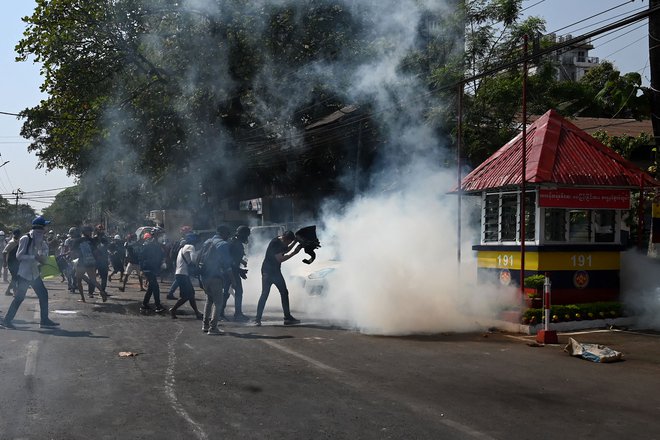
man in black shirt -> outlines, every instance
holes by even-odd
[[[224,316],[224,312],[228,300],[230,296],[230,287],[233,287],[235,304],[234,311],[234,321],[243,322],[249,321],[248,317],[242,313],[242,305],[243,291],[242,280],[247,278],[247,273],[245,255],[244,245],[248,243],[250,232],[250,228],[246,226],[241,226],[237,228],[235,235],[229,241],[229,251],[231,259],[231,271],[225,278],[225,283],[223,287],[224,294],[222,308],[221,316]]]
[[[257,314],[255,320],[255,325],[260,326],[264,308],[269,295],[270,289],[273,284],[277,287],[280,293],[284,317],[284,325],[298,324],[300,321],[294,318],[290,313],[289,298],[289,293],[285,281],[281,272],[281,264],[297,254],[303,248],[300,244],[293,250],[296,240],[293,231],[286,231],[284,234],[273,239],[268,245],[261,270],[262,274],[262,289],[260,298],[258,302]]]

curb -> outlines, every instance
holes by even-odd
[[[601,319],[563,322],[549,324],[548,329],[560,332],[565,332],[589,329],[599,329],[608,328],[612,326],[620,327],[621,326],[625,327],[634,326],[637,321],[635,317],[623,317],[611,319]],[[512,322],[498,320],[493,326],[501,330],[514,333],[520,333],[530,335],[534,335],[540,330],[545,329],[544,324],[528,325],[519,324]]]

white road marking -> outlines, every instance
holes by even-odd
[[[37,359],[37,355],[39,346],[39,341],[33,340],[28,343],[27,347],[27,351],[26,362],[24,373],[25,376],[34,376],[36,372]]]
[[[267,340],[262,340],[262,342],[286,353],[296,357],[305,361],[323,370],[331,372],[337,374],[342,374],[343,372],[335,368],[314,359],[293,350],[284,346],[273,341]]]
[[[176,396],[175,384],[175,376],[176,356],[175,345],[177,340],[183,331],[183,327],[179,325],[179,329],[174,337],[175,338],[168,342],[168,365],[165,376],[165,382],[164,386],[166,394],[174,411],[178,414],[191,426],[196,437],[201,440],[207,440],[208,436],[199,424],[192,419],[183,406],[178,400]]]

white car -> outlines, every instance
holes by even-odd
[[[297,272],[296,278],[301,279],[303,290],[310,295],[323,295],[327,293],[329,282],[336,273],[340,265],[340,260],[331,260],[321,261],[317,260],[302,270]]]

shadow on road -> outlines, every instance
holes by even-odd
[[[71,331],[64,329],[58,328],[56,329],[33,329],[29,330],[37,333],[46,334],[54,336],[67,337],[76,337],[74,338],[83,337],[97,339],[108,339],[108,336],[104,336],[96,335],[89,331]]]
[[[273,340],[290,339],[294,338],[294,336],[288,335],[277,335],[273,336],[253,333],[241,333],[231,332],[225,331],[225,335],[239,338],[244,339],[252,340],[259,339],[269,339]]]

